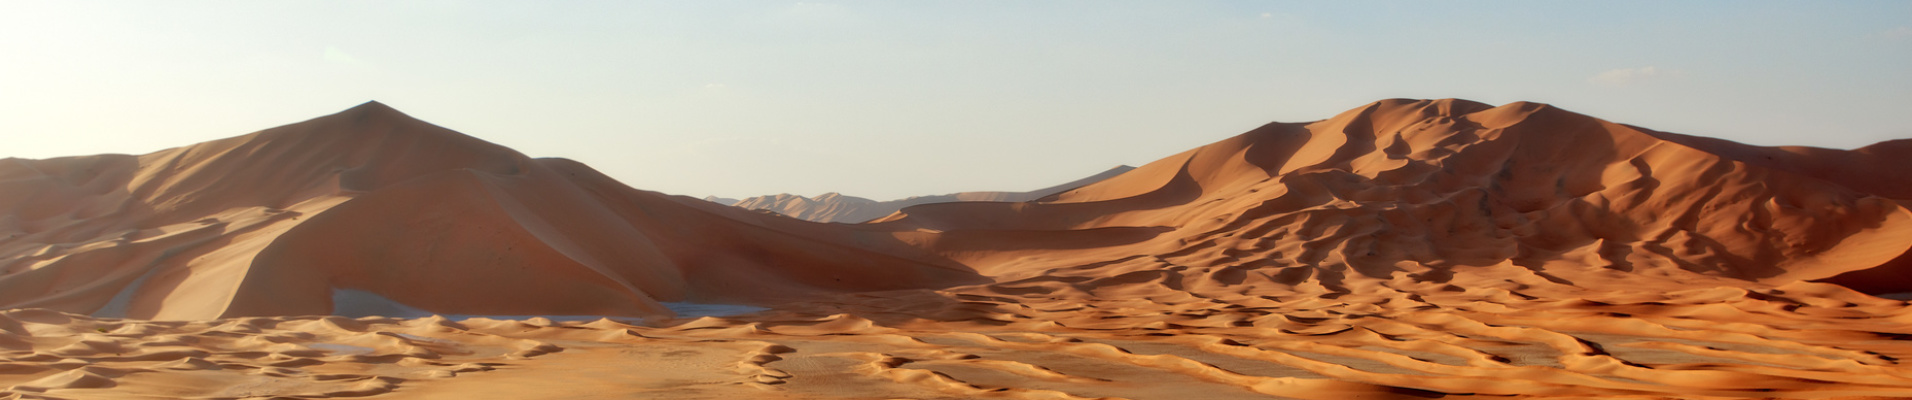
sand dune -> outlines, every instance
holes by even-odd
[[[668,313],[657,301],[764,302],[819,292],[934,287],[979,280],[967,268],[933,258],[909,259],[883,252],[882,235],[741,212],[691,199],[629,189],[581,164],[561,159],[532,159],[510,150],[410,118],[382,104],[369,103],[341,113],[238,137],[137,156],[114,155],[43,160],[10,159],[0,164],[4,240],[0,242],[0,306],[44,308],[76,313],[172,320],[258,315],[325,314],[332,289],[364,289],[431,312],[470,314],[585,314],[638,316]]]
[[[1460,100],[1385,100],[1313,123],[1276,123],[1112,177],[1028,202],[964,202],[915,205],[866,224],[822,224],[626,188],[574,161],[535,159],[413,120],[377,104],[251,135],[140,156],[104,156],[1,162],[0,305],[39,308],[0,312],[0,398],[236,398],[248,396],[414,398],[1206,398],[1912,398],[1912,307],[1865,293],[1912,292],[1905,270],[1912,239],[1903,140],[1852,150],[1759,147],[1615,124],[1539,103],[1488,105]],[[650,316],[646,319],[584,321],[319,317],[340,288],[442,313]],[[669,318],[658,301],[762,303],[772,310],[729,317]]]
[[[728,205],[754,210],[770,211],[782,215],[805,220],[823,222],[857,223],[892,213],[901,207],[886,207],[876,200],[830,192],[813,197],[790,194],[781,194],[751,197],[736,201]]]
[[[918,196],[895,200],[879,201],[832,192],[813,197],[790,194],[760,196],[739,200],[711,197],[705,197],[706,201],[754,210],[768,211],[795,218],[819,222],[858,223],[888,216],[906,207],[922,204],[954,202],[1023,202],[1036,200],[1113,177],[1134,169],[1129,166],[1119,166],[1100,173],[1054,186],[1025,192],[964,192],[940,195]]]
[[[1458,100],[1426,101],[1389,100],[1311,124],[1272,124],[1233,138],[1158,161],[1127,174],[1032,203],[1007,205],[949,203],[912,207],[879,223],[941,230],[945,235],[913,239],[921,244],[968,262],[991,276],[1042,274],[1082,265],[1148,259],[1164,267],[1219,268],[1246,264],[1263,273],[1296,274],[1331,291],[1348,291],[1346,278],[1388,280],[1405,273],[1415,284],[1438,283],[1466,267],[1514,266],[1540,277],[1581,287],[1631,286],[1642,276],[1698,284],[1776,283],[1819,279],[1882,265],[1912,248],[1912,214],[1894,201],[1827,179],[1738,161],[1642,131],[1539,104],[1517,103],[1496,107]],[[1030,248],[1006,252],[977,250],[1026,246],[1025,234],[1119,237],[1144,228],[1162,233],[1122,246]],[[1881,291],[1912,291],[1908,280]]]

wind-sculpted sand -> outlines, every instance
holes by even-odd
[[[866,224],[819,224],[625,188],[574,163],[438,150],[436,168],[366,154],[362,176],[306,166],[300,178],[257,164],[270,181],[313,182],[292,194],[221,190],[222,181],[182,187],[179,197],[154,196],[123,179],[84,175],[90,159],[18,161],[66,185],[6,194],[14,234],[0,244],[0,305],[186,321],[118,319],[31,308],[0,312],[0,398],[913,398],[1346,399],[1359,398],[1912,398],[1912,307],[1872,295],[1911,291],[1912,228],[1904,140],[1853,150],[1757,147],[1623,126],[1539,104],[1386,100],[1314,123],[1277,123],[1034,202],[925,203]],[[631,317],[577,322],[318,317],[337,290],[357,290],[445,314],[599,314]],[[771,310],[725,317],[674,317],[656,301],[756,303]],[[305,129],[351,132],[359,120],[412,123],[378,105],[308,122]],[[212,166],[166,164],[177,177]],[[49,185],[49,178],[15,178],[7,185]],[[144,160],[133,176],[159,174]]]
[[[1396,292],[1328,298],[1314,295],[1202,297],[1152,284],[1121,286],[1128,296],[1091,301],[921,291],[872,293],[742,317],[622,323],[609,320],[578,322],[312,317],[256,317],[196,322],[166,322],[95,319],[47,311],[17,310],[3,314],[5,371],[0,376],[6,398],[615,398],[948,398],[1313,399],[1454,397],[1821,398],[1912,397],[1912,371],[1899,363],[1912,349],[1899,340],[1909,334],[1905,305],[1817,283],[1757,290],[1612,291],[1569,300],[1537,298],[1559,287],[1505,285],[1425,296]]]

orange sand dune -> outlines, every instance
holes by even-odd
[[[1464,269],[1514,267],[1522,274],[1579,287],[1633,287],[1641,279],[1705,285],[1812,280],[1882,265],[1912,247],[1912,214],[1893,200],[1853,188],[1903,188],[1857,178],[1858,168],[1842,170],[1837,180],[1756,165],[1663,139],[1658,135],[1539,104],[1516,103],[1498,107],[1458,100],[1426,101],[1388,100],[1310,124],[1277,123],[1144,166],[1134,172],[1033,203],[1007,205],[947,203],[912,207],[879,223],[939,230],[941,235],[907,238],[995,276],[1042,275],[1096,263],[1151,263],[1160,268],[1207,270],[1248,267],[1262,274],[1290,276],[1330,292],[1348,292],[1366,284],[1438,285]],[[1121,246],[1028,246],[1027,236],[1135,238],[1141,229],[1159,233]],[[1883,284],[1886,291],[1912,291],[1912,279]],[[1736,144],[1733,150],[1786,152]]]
[[[813,198],[791,194],[760,196],[739,200],[709,197],[704,200],[755,210],[764,210],[800,219],[821,222],[858,223],[890,215],[903,208],[921,204],[952,202],[1021,202],[1037,200],[1061,192],[1104,180],[1134,169],[1128,166],[1119,166],[1091,176],[1046,188],[1023,192],[964,192],[940,195],[919,196],[887,201],[878,201],[831,192]]]
[[[443,313],[514,314],[655,315],[668,313],[657,301],[762,302],[814,293],[939,286],[980,281],[965,268],[935,258],[903,259],[880,251],[884,235],[757,215],[688,199],[629,189],[581,164],[562,159],[532,159],[510,150],[419,121],[374,101],[334,115],[243,136],[137,156],[118,155],[0,162],[0,222],[0,305],[155,319],[202,319],[228,316],[326,314],[333,289],[365,290],[416,307]]]
[[[0,398],[857,398],[1178,399],[1523,398],[1912,398],[1912,307],[1865,293],[1912,292],[1905,266],[1912,238],[1903,140],[1852,150],[1759,147],[1629,127],[1531,102],[1494,106],[1460,100],[1385,100],[1314,123],[1277,123],[1036,201],[921,204],[865,224],[822,224],[630,189],[573,162],[533,159],[408,118],[375,103],[300,124],[150,155],[7,161],[0,169],[0,235],[0,305],[45,308],[0,312]],[[294,316],[326,313],[331,289],[357,289],[442,313],[603,314],[653,318],[580,321]],[[776,308],[732,317],[668,318],[656,301],[750,302]]]

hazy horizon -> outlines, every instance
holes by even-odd
[[[1126,164],[1136,166],[1271,122],[1315,121],[1384,98],[1462,98],[1494,104],[1536,100],[1619,123],[1756,144],[1851,148],[1912,134],[1912,5],[1908,2],[1835,2],[1369,3],[1211,2],[734,2],[730,3],[622,2],[530,3],[492,2],[0,2],[0,157],[43,158],[108,153],[146,153],[297,122],[376,100],[419,118],[531,155],[577,159],[637,188],[697,197],[836,192],[879,200],[964,191],[1037,189]]]

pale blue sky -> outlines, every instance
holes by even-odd
[[[1765,145],[1785,144],[1845,148],[1912,135],[1912,2],[1735,1],[1549,2],[840,1],[796,2],[128,1],[122,2],[0,0],[0,155],[35,158],[104,153],[141,153],[256,131],[379,100],[417,117],[539,157],[566,157],[583,161],[635,187],[676,194],[736,197],[783,192],[811,195],[832,191],[881,199],[972,190],[1027,190],[1079,178],[1119,164],[1137,165],[1236,134],[1269,121],[1313,121],[1382,98],[1464,98],[1497,104],[1521,100],[1545,102],[1622,123]]]

